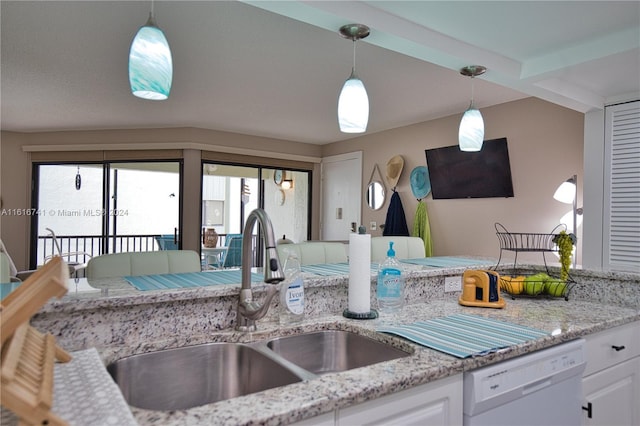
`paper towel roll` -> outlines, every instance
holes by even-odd
[[[371,269],[370,271],[371,259],[371,238],[370,234],[359,234],[351,233],[349,237],[349,276],[348,299],[348,310],[354,313],[370,313]]]

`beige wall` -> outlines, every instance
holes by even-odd
[[[553,200],[552,195],[559,184],[576,173],[583,183],[583,114],[534,98],[521,100],[481,109],[485,123],[485,139],[507,137],[515,197],[454,200],[433,200],[430,194],[426,200],[434,246],[434,255],[479,255],[497,257],[500,251],[493,223],[500,222],[511,232],[550,232],[571,206]],[[404,157],[404,169],[397,187],[411,232],[417,203],[411,192],[409,180],[410,172],[414,167],[427,164],[424,149],[456,145],[460,114],[323,146],[323,156],[332,155],[359,150],[363,150],[363,189],[367,182],[376,163],[384,176],[387,161],[397,153]],[[362,203],[363,223],[368,227],[370,222],[384,223],[389,201],[389,197],[381,210],[373,211]],[[519,255],[519,259],[541,260],[540,256]],[[579,206],[581,206],[581,188],[579,188]],[[382,235],[378,229],[372,235]]]
[[[493,223],[500,222],[512,232],[550,232],[570,206],[555,201],[552,196],[557,186],[575,173],[583,183],[583,114],[534,98],[522,100],[482,109],[486,127],[485,139],[506,137],[508,142],[515,197],[507,199],[432,200],[430,195],[426,199],[434,244],[434,255],[481,255],[495,257],[500,253]],[[362,184],[364,189],[376,162],[384,176],[386,162],[397,153],[404,157],[405,165],[398,187],[410,230],[417,204],[411,193],[408,176],[414,167],[426,164],[424,149],[457,144],[457,132],[460,114],[431,121],[321,146],[192,128],[172,129],[88,131],[25,134],[2,132],[0,143],[0,192],[4,208],[28,208],[30,204],[30,154],[22,149],[51,151],[96,150],[106,146],[116,149],[184,149],[186,167],[190,168],[185,181],[185,201],[199,199],[199,174],[191,169],[199,166],[199,150],[275,158],[279,161],[293,160],[317,163],[321,157],[363,150]],[[8,247],[19,268],[25,268],[28,262],[29,220],[23,216],[0,215],[0,236]],[[320,173],[317,164],[314,168],[312,187],[312,238],[319,238]],[[384,223],[388,206],[388,199],[382,209],[374,212],[362,202],[362,223],[368,226],[370,222]],[[184,220],[185,235],[199,222],[199,209],[186,208]],[[194,238],[185,238],[185,248],[198,244]],[[538,255],[521,259],[540,260]],[[579,207],[583,190],[579,188]]]

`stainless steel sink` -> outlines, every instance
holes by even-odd
[[[152,410],[178,410],[185,409],[290,384],[301,381],[299,377],[267,355],[247,345],[230,343],[212,343],[136,355],[121,359],[109,365],[107,369],[119,386],[127,402],[132,406]]]
[[[120,388],[125,399],[131,406],[151,410],[181,410],[291,384],[332,372],[339,372],[404,357],[411,354],[384,343],[352,332],[324,330],[316,332],[295,335],[247,344],[235,343],[213,343],[165,350],[126,357],[108,365],[107,369]]]
[[[267,346],[277,354],[292,363],[306,370],[318,375],[344,371],[377,363],[391,360],[411,355],[409,353],[387,344],[352,332],[331,330],[325,330],[316,332],[277,338],[267,342]]]

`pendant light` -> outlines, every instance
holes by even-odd
[[[472,65],[463,68],[459,71],[462,75],[471,77],[472,92],[470,106],[465,112],[460,123],[459,132],[459,147],[461,151],[472,152],[481,151],[484,137],[484,124],[482,116],[479,110],[474,106],[473,97],[473,78],[486,72],[486,68],[478,65]]]
[[[168,98],[171,89],[173,72],[172,65],[172,55],[167,40],[162,31],[155,23],[152,3],[148,21],[138,31],[132,42],[129,55],[129,80],[132,94],[143,99],[156,100],[163,100]]]
[[[341,27],[339,30],[340,36],[353,40],[353,64],[351,74],[344,84],[339,96],[338,103],[338,120],[341,131],[345,133],[362,133],[366,131],[369,113],[369,103],[367,93],[363,83],[357,76],[355,72],[355,50],[356,41],[365,38],[371,33],[367,26],[360,24],[349,24]]]

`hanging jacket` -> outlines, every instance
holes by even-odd
[[[391,197],[389,208],[387,214],[383,232],[383,236],[410,236],[402,203],[399,195],[395,190]]]

